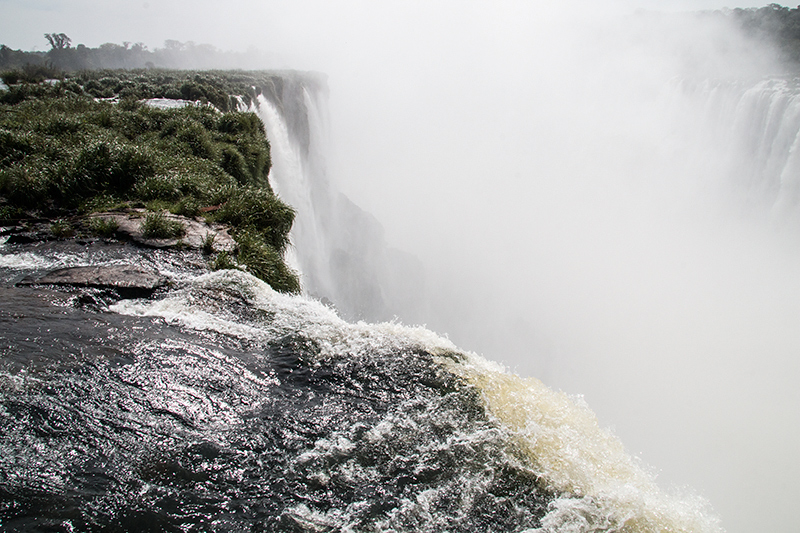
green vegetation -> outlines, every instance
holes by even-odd
[[[749,35],[754,38],[767,42],[777,47],[783,60],[795,70],[800,69],[800,6],[793,8],[784,7],[774,2],[764,7],[758,8],[744,8],[728,9],[709,12],[709,15],[719,17],[729,17]]]
[[[69,238],[74,236],[76,232],[70,223],[64,220],[56,220],[50,225],[50,229],[53,235],[57,238]]]
[[[143,226],[146,235],[178,237],[180,233],[160,211],[165,210],[186,216],[198,216],[205,210],[207,219],[229,224],[239,245],[238,260],[246,269],[281,291],[299,291],[297,276],[282,260],[294,216],[293,209],[279,200],[269,186],[270,152],[262,123],[254,113],[219,110],[232,109],[226,89],[243,84],[250,74],[196,73],[173,74],[118,71],[85,73],[56,82],[31,83],[19,76],[0,94],[0,218],[68,218],[77,214],[131,207],[145,207],[156,212],[146,216]],[[139,99],[168,93],[180,84],[192,98],[212,102],[216,106],[192,105],[171,109],[158,109],[141,103]],[[98,235],[111,236],[118,228],[104,227],[97,220],[89,229]],[[94,97],[97,91],[114,96],[118,101],[103,101]],[[53,223],[53,234],[65,230]]]
[[[214,251],[214,243],[216,238],[215,234],[210,233],[206,233],[202,246],[201,250],[204,255],[211,255]]]
[[[91,233],[98,236],[108,238],[113,237],[119,228],[118,222],[112,218],[97,217],[91,219],[89,223],[89,229]]]
[[[53,67],[61,71],[72,72],[84,70],[114,69],[173,68],[185,68],[189,65],[205,69],[223,65],[227,68],[242,68],[248,65],[262,64],[265,58],[263,54],[253,50],[243,53],[221,51],[208,44],[200,44],[167,40],[162,48],[149,49],[142,43],[125,42],[121,44],[105,43],[93,49],[80,43],[73,47],[71,38],[62,33],[45,33],[43,41],[51,47],[48,51],[28,51],[14,50],[7,46],[0,44],[0,69],[18,69],[28,65]]]
[[[181,237],[185,235],[185,227],[180,221],[168,219],[163,212],[153,212],[147,214],[144,220],[141,224],[142,233],[146,238],[163,239],[171,239]]]
[[[280,253],[264,239],[263,235],[250,229],[237,231],[234,236],[239,246],[239,261],[245,265],[248,272],[261,279],[267,280],[274,289],[281,292],[298,292],[300,288],[297,276],[284,262]]]

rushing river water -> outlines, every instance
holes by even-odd
[[[89,244],[4,245],[0,261],[0,525],[4,531],[601,531],[718,531],[715,520],[703,511],[703,502],[664,495],[613,435],[599,428],[593,414],[579,400],[551,391],[535,380],[523,380],[419,327],[344,322],[331,309],[306,297],[281,295],[247,274],[236,271],[206,272],[192,253],[153,252],[100,242]],[[16,286],[21,279],[63,266],[122,263],[149,266],[170,277],[171,285],[148,298],[122,299],[111,290]]]

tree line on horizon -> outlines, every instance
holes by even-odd
[[[48,73],[109,69],[136,69],[157,68],[166,69],[263,68],[267,58],[263,53],[253,50],[243,53],[220,50],[209,44],[200,44],[170,40],[166,40],[163,47],[150,50],[142,43],[123,42],[123,44],[105,43],[93,49],[82,44],[72,47],[72,39],[64,33],[48,33],[43,35],[51,49],[47,51],[32,51],[14,50],[4,44],[0,44],[0,70],[13,70]]]
[[[758,8],[741,8],[717,10],[710,12],[712,16],[728,17],[741,27],[744,33],[748,36],[755,39],[768,42],[777,48],[782,59],[796,70],[800,70],[800,4],[795,8],[789,8],[772,2],[766,6]]]
[[[0,70],[17,70],[28,73],[34,79],[57,77],[57,73],[67,73],[89,70],[116,69],[191,69],[195,70],[212,69],[263,69],[269,60],[267,54],[254,50],[243,52],[222,51],[209,44],[197,44],[191,41],[185,42],[166,40],[163,47],[151,50],[141,42],[105,43],[93,49],[82,44],[73,47],[71,38],[63,33],[48,33],[43,35],[51,49],[47,51],[32,51],[14,50],[4,44],[0,44]],[[774,3],[763,7],[726,9],[702,12],[705,16],[723,17],[733,20],[749,37],[768,42],[777,47],[783,60],[795,70],[800,70],[800,4],[795,8],[790,8]]]

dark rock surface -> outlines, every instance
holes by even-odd
[[[167,278],[152,270],[132,265],[107,265],[105,266],[85,266],[57,269],[37,278],[30,277],[23,280],[17,285],[63,285],[79,287],[87,287],[107,289],[115,289],[124,294],[134,296],[144,296],[167,284]]]

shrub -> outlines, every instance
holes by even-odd
[[[20,161],[28,154],[33,152],[34,148],[31,134],[20,132],[14,132],[4,129],[0,129],[0,164],[8,164],[15,161]]]
[[[4,196],[13,205],[23,208],[37,208],[43,206],[43,200],[49,196],[49,181],[42,174],[41,170],[34,165],[17,165],[10,168],[0,170],[0,195]]]
[[[220,163],[220,167],[237,180],[238,183],[244,185],[248,184],[252,181],[252,177],[247,167],[247,163],[243,155],[234,147],[227,146],[222,149]]]
[[[244,187],[230,191],[222,191],[230,193],[217,213],[217,219],[237,227],[248,228],[261,234],[267,244],[282,254],[289,242],[289,232],[292,226],[295,214],[294,210],[275,196],[271,191],[252,187]]]
[[[210,268],[215,271],[220,270],[235,269],[239,269],[239,266],[234,260],[228,252],[223,251],[218,253],[210,263]]]
[[[135,186],[132,192],[138,198],[144,201],[158,200],[173,201],[177,201],[180,195],[175,178],[171,176],[158,175],[139,181]]]
[[[117,141],[108,142],[100,141],[86,147],[81,150],[69,175],[65,176],[61,186],[61,192],[65,200],[75,196],[80,199],[103,193],[124,194],[140,180],[155,174],[155,164],[152,155],[139,147],[123,145]]]
[[[162,212],[156,212],[154,213],[148,213],[141,225],[141,229],[145,238],[164,239],[170,239],[182,237],[185,233],[184,225],[181,222],[167,218]]]
[[[264,126],[258,116],[252,113],[240,112],[231,112],[223,115],[219,120],[217,127],[219,132],[234,135],[240,135],[244,134],[251,135],[260,135],[263,131]]]
[[[207,233],[203,241],[201,250],[204,255],[209,255],[213,253],[214,249],[214,243],[216,235],[211,233]]]
[[[142,229],[148,237],[175,238],[185,233],[182,225],[164,214],[166,210],[185,216],[199,216],[202,206],[222,206],[204,216],[230,224],[239,244],[239,259],[254,274],[280,290],[296,291],[299,287],[297,276],[282,262],[295,212],[274,195],[267,180],[270,164],[269,146],[260,120],[254,113],[222,113],[208,106],[195,105],[174,109],[159,109],[140,105],[136,99],[148,96],[182,97],[182,87],[193,98],[205,99],[225,111],[239,94],[249,103],[258,92],[252,88],[272,83],[260,75],[177,72],[85,71],[57,84],[25,82],[25,73],[11,74],[9,89],[0,93],[0,198],[3,216],[38,216],[61,217],[106,210],[147,205],[153,212],[143,220]],[[86,229],[103,236],[114,234],[113,219],[87,222]],[[215,265],[236,266],[230,254],[218,254],[214,260]],[[118,104],[96,101],[93,97],[121,97]],[[209,239],[206,251],[214,246]]]
[[[84,213],[91,213],[117,210],[129,207],[128,203],[110,195],[99,195],[91,198],[80,205],[79,212]]]
[[[14,220],[19,219],[24,217],[24,212],[17,207],[5,205],[6,206],[0,206],[0,220]]]
[[[189,217],[196,217],[201,213],[199,204],[196,199],[189,197],[183,197],[178,203],[174,205],[171,211],[174,214]]]
[[[8,86],[17,84],[21,77],[20,72],[12,70],[10,71],[5,71],[0,74],[0,79]]]
[[[291,293],[299,293],[301,288],[298,274],[287,266],[280,253],[263,239],[262,235],[248,230],[244,230],[236,233],[234,237],[239,247],[238,256],[239,263],[245,266],[248,272],[265,281],[276,291]]]
[[[93,217],[89,223],[89,230],[95,235],[108,238],[113,236],[119,228],[119,224],[115,219],[106,217]]]
[[[155,163],[154,156],[147,150],[137,146],[128,145],[122,147],[115,155],[114,165],[112,168],[114,175],[118,182],[114,187],[121,187],[123,191],[140,179],[149,177],[155,175]]]
[[[69,238],[75,235],[75,230],[67,221],[61,220],[55,220],[50,226],[50,230],[53,235],[57,238]]]

